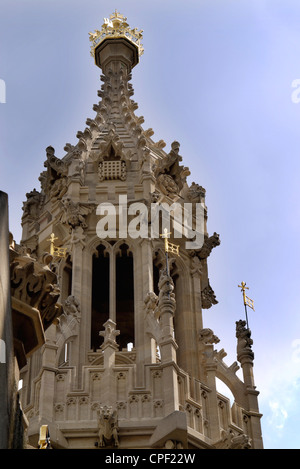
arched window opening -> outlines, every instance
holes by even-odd
[[[93,257],[92,295],[92,307],[91,330],[91,349],[95,351],[100,348],[100,346],[103,341],[103,337],[98,335],[100,331],[104,330],[103,324],[108,320],[109,316],[109,254],[105,251],[106,247],[100,244],[97,248],[97,252]]]
[[[134,286],[133,263],[133,258],[128,246],[125,243],[120,246],[119,251],[116,256],[116,319],[117,329],[120,330],[120,334],[117,338],[117,341],[121,349],[127,349],[127,343],[134,343]]]

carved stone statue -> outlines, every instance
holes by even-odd
[[[207,285],[201,292],[202,308],[205,309],[209,309],[213,304],[217,304],[218,302],[216,299],[215,293],[214,292],[210,285]]]
[[[237,357],[239,361],[243,356],[247,356],[252,359],[254,358],[254,354],[252,350],[253,341],[251,338],[251,332],[249,328],[246,328],[246,321],[244,320],[240,320],[236,322],[236,336],[238,340],[237,343]]]
[[[66,315],[72,315],[76,317],[79,317],[80,315],[80,305],[78,300],[72,295],[70,295],[65,301],[63,307],[64,311]]]
[[[215,445],[216,449],[250,449],[251,447],[251,442],[250,437],[243,433],[241,434],[236,434],[230,429],[228,430],[223,430],[221,440],[216,443]]]
[[[38,217],[39,213],[40,206],[41,200],[41,194],[34,188],[32,192],[26,193],[27,200],[23,205],[23,218],[27,215],[35,219]]]
[[[198,203],[205,197],[206,191],[203,187],[199,185],[194,182],[193,181],[187,192],[187,196],[189,200],[193,203]]]
[[[98,412],[98,424],[99,428],[98,435],[99,438],[98,447],[112,446],[119,447],[118,434],[118,426],[117,411],[112,409],[112,407],[108,406],[102,406]]]
[[[190,173],[189,169],[179,164],[182,158],[179,153],[180,144],[175,140],[171,145],[171,150],[169,154],[165,156],[162,160],[158,160],[154,170],[154,174],[157,179],[158,184],[159,188],[163,193],[167,195],[178,194],[184,186],[187,177]]]
[[[201,259],[205,259],[210,255],[213,248],[220,245],[220,239],[219,234],[215,233],[211,236],[205,239],[203,245],[200,250],[195,250],[194,253]]]
[[[166,269],[162,269],[160,273],[160,276],[158,284],[159,291],[158,302],[164,297],[166,297],[171,298],[175,300],[174,288],[174,284],[171,276],[167,273]]]
[[[89,214],[92,210],[94,208],[88,205],[90,204],[85,204],[77,202],[73,202],[70,197],[66,197],[61,200],[63,211],[61,217],[61,222],[69,225],[70,229],[80,226],[84,229],[86,228],[85,216]]]
[[[208,328],[203,328],[199,333],[199,339],[202,343],[207,344],[216,344],[221,341],[220,340],[216,335],[215,336],[212,330]]]
[[[150,291],[151,292],[148,292],[144,301],[147,313],[153,313],[155,316],[155,312],[157,308],[158,298],[156,294],[154,292]]]

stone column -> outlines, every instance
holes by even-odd
[[[8,211],[8,195],[0,190],[0,253],[1,257],[0,270],[0,449],[7,449],[9,446],[9,428],[13,410],[14,386],[15,382],[14,377],[14,356],[11,307],[10,284],[9,244]]]
[[[115,253],[112,249],[109,255],[109,263],[110,261],[109,268],[110,283],[109,296],[109,318],[114,322],[116,322],[116,257]]]
[[[83,253],[85,246],[84,242],[85,238],[82,227],[77,227],[73,230],[71,239],[72,247],[72,295],[79,301],[81,308],[81,319],[79,333],[77,340],[77,352],[76,365],[77,369],[76,376],[76,386],[80,389],[82,382],[82,375],[81,371],[86,359],[87,345],[88,336],[86,315],[87,313],[85,306],[85,300],[88,295],[87,287],[86,284],[87,280],[83,274],[83,270],[85,266],[84,259],[86,262],[86,257]]]
[[[216,384],[217,361],[214,352],[215,352],[214,345],[219,342],[219,338],[215,335],[211,329],[206,328],[199,331],[199,345],[201,364],[204,371],[203,381],[209,388],[209,392],[207,393],[208,403],[208,413],[210,433],[209,436],[215,444],[220,438],[220,425],[218,408],[218,404]]]
[[[99,335],[103,336],[104,340],[101,349],[103,350],[104,360],[104,373],[102,382],[101,397],[102,401],[108,406],[115,406],[116,400],[117,399],[116,392],[116,388],[115,377],[113,372],[113,368],[115,365],[115,354],[119,347],[115,339],[120,334],[120,330],[116,330],[116,323],[110,319],[109,319],[104,323],[105,331],[100,331]]]
[[[151,244],[148,240],[142,239],[141,241],[136,243],[136,247],[134,255],[134,294],[135,316],[135,343],[137,362],[136,385],[139,386],[144,386],[145,374],[144,365],[152,363],[152,352],[151,339],[148,334],[145,333],[145,319],[144,300],[148,292],[153,290],[153,271],[152,264],[153,262]]]
[[[220,427],[218,407],[217,393],[216,384],[216,378],[217,364],[214,358],[214,349],[213,345],[207,344],[205,346],[205,356],[206,360],[205,369],[207,376],[207,384],[210,390],[208,394],[208,406],[209,410],[208,415],[209,415],[210,437],[214,443],[220,440]]]
[[[165,410],[165,416],[179,409],[178,381],[177,378],[177,362],[176,351],[178,347],[174,337],[174,326],[173,319],[176,307],[175,296],[173,292],[174,286],[172,279],[165,271],[162,271],[158,286],[160,291],[158,299],[158,308],[160,321],[161,335],[159,344],[161,355],[161,362],[163,369],[164,408]]]
[[[253,341],[251,338],[251,333],[250,329],[246,328],[246,321],[240,320],[236,322],[237,351],[237,358],[241,365],[243,373],[243,377],[246,390],[245,392],[248,399],[248,413],[251,429],[252,449],[262,449],[263,445],[260,420],[263,415],[259,413],[258,398],[259,393],[256,389],[254,381],[253,367],[254,363],[254,355],[252,348]]]
[[[39,412],[40,421],[42,422],[44,417],[51,422],[54,416],[54,407],[55,385],[55,378],[57,370],[56,365],[57,351],[58,347],[56,344],[56,325],[51,325],[46,332],[46,341],[42,349],[42,362],[41,385],[40,395]]]

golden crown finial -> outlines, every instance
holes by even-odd
[[[142,35],[142,30],[138,31],[137,28],[131,29],[127,22],[127,18],[116,10],[111,14],[109,18],[104,18],[104,22],[102,26],[101,30],[95,30],[94,33],[90,32],[89,34],[89,38],[92,43],[91,48],[91,54],[94,58],[95,54],[95,50],[104,40],[109,39],[120,38],[124,38],[131,42],[137,47],[139,56],[143,55],[144,49],[141,43]]]

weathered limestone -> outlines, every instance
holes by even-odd
[[[95,117],[87,119],[87,128],[77,133],[78,145],[65,144],[65,157],[58,159],[52,146],[46,149],[45,171],[40,175],[41,189],[28,197],[23,216],[23,245],[28,247],[37,259],[53,248],[50,270],[58,276],[63,314],[45,333],[46,343],[33,354],[22,371],[23,384],[22,401],[29,424],[28,433],[30,444],[37,445],[39,424],[47,424],[54,435],[52,445],[58,448],[233,448],[261,448],[260,419],[253,377],[253,356],[243,345],[239,335],[237,359],[241,364],[244,375],[243,381],[236,376],[237,362],[228,367],[224,362],[225,352],[214,347],[220,341],[210,329],[204,328],[203,312],[218,301],[209,282],[207,260],[220,241],[217,233],[209,236],[206,225],[205,189],[195,183],[187,184],[188,169],[181,164],[180,145],[176,140],[166,152],[164,141],[154,142],[152,129],[143,130],[143,117],[136,116],[137,105],[132,99],[131,70],[139,62],[141,33],[130,29],[123,16],[115,12],[101,30],[91,34],[92,50],[96,64],[103,70],[100,102],[94,106]],[[196,249],[187,249],[184,238],[174,238],[175,221],[171,219],[169,241],[179,246],[180,256],[173,252],[166,255],[160,227],[158,237],[149,235],[152,204],[169,206],[200,203],[204,211],[204,243]],[[229,400],[216,391],[216,378],[221,379],[232,390],[235,400],[232,406]],[[138,210],[140,230],[146,229],[146,236],[133,236],[128,227],[134,222]],[[116,218],[109,218],[105,210],[115,214]],[[190,228],[194,227],[196,217],[192,216]],[[141,210],[141,202],[148,212]]]
[[[13,413],[15,393],[15,383],[14,360],[13,340],[10,291],[9,246],[8,213],[8,199],[7,194],[0,192],[0,250],[1,254],[0,273],[0,358],[0,448],[3,449],[10,447],[11,435],[11,422]]]
[[[60,293],[57,284],[57,276],[47,265],[53,257],[48,255],[39,263],[35,258],[31,257],[30,250],[15,244],[12,236],[8,231],[8,208],[7,195],[0,192],[0,243],[1,259],[0,292],[0,348],[0,390],[1,394],[0,405],[0,448],[5,449],[20,449],[26,446],[25,435],[28,424],[20,403],[18,388],[18,384],[20,377],[20,369],[26,367],[28,358],[45,343],[45,332],[63,311],[57,301]],[[45,358],[48,367],[50,355]],[[46,343],[45,348],[50,349],[50,344]],[[46,386],[49,392],[49,381]],[[42,385],[45,379],[41,379]]]

